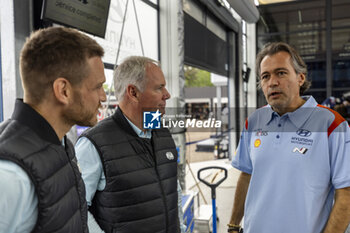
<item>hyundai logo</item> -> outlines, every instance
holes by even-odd
[[[311,132],[307,130],[303,129],[300,129],[295,132],[300,136],[305,137],[309,137],[311,134]]]

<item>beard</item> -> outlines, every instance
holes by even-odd
[[[86,108],[88,107],[84,107],[82,96],[76,90],[74,93],[74,101],[72,105],[64,112],[63,116],[66,122],[71,125],[87,126],[90,127],[94,126],[97,122],[97,113],[96,113],[99,107],[101,107],[101,104],[95,108],[91,109],[93,110]]]

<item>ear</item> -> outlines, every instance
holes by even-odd
[[[138,89],[137,89],[135,85],[129,84],[126,89],[126,94],[130,100],[135,101],[133,102],[137,102],[139,101],[140,93]]]
[[[60,77],[55,80],[53,84],[53,91],[55,98],[56,96],[57,101],[63,104],[69,104],[72,93],[72,87],[70,83],[67,79]]]
[[[298,80],[300,88],[304,83],[306,78],[305,75],[306,74],[301,73],[298,74],[299,79],[300,80]]]

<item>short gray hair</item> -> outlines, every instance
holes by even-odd
[[[122,101],[124,97],[126,92],[127,86],[131,84],[136,86],[142,93],[146,85],[146,67],[150,64],[154,64],[159,65],[158,62],[150,58],[139,56],[130,56],[123,60],[123,62],[114,70],[113,79],[114,77],[115,96],[118,101]]]
[[[270,56],[283,51],[288,53],[291,57],[291,62],[294,69],[297,74],[301,73],[305,75],[305,80],[304,84],[300,87],[300,94],[302,94],[309,89],[311,85],[311,81],[308,80],[307,73],[308,75],[307,67],[305,63],[299,54],[293,47],[286,43],[282,42],[273,42],[265,45],[263,49],[258,53],[256,61],[256,73],[259,77],[260,74],[260,67],[261,63],[265,56]],[[259,78],[259,82],[258,87],[261,88],[261,79]]]

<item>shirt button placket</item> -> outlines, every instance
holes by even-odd
[[[276,134],[276,138],[275,140],[276,144],[280,144],[281,138],[282,134],[281,136],[282,130],[282,125],[280,121],[277,125],[278,126]]]

